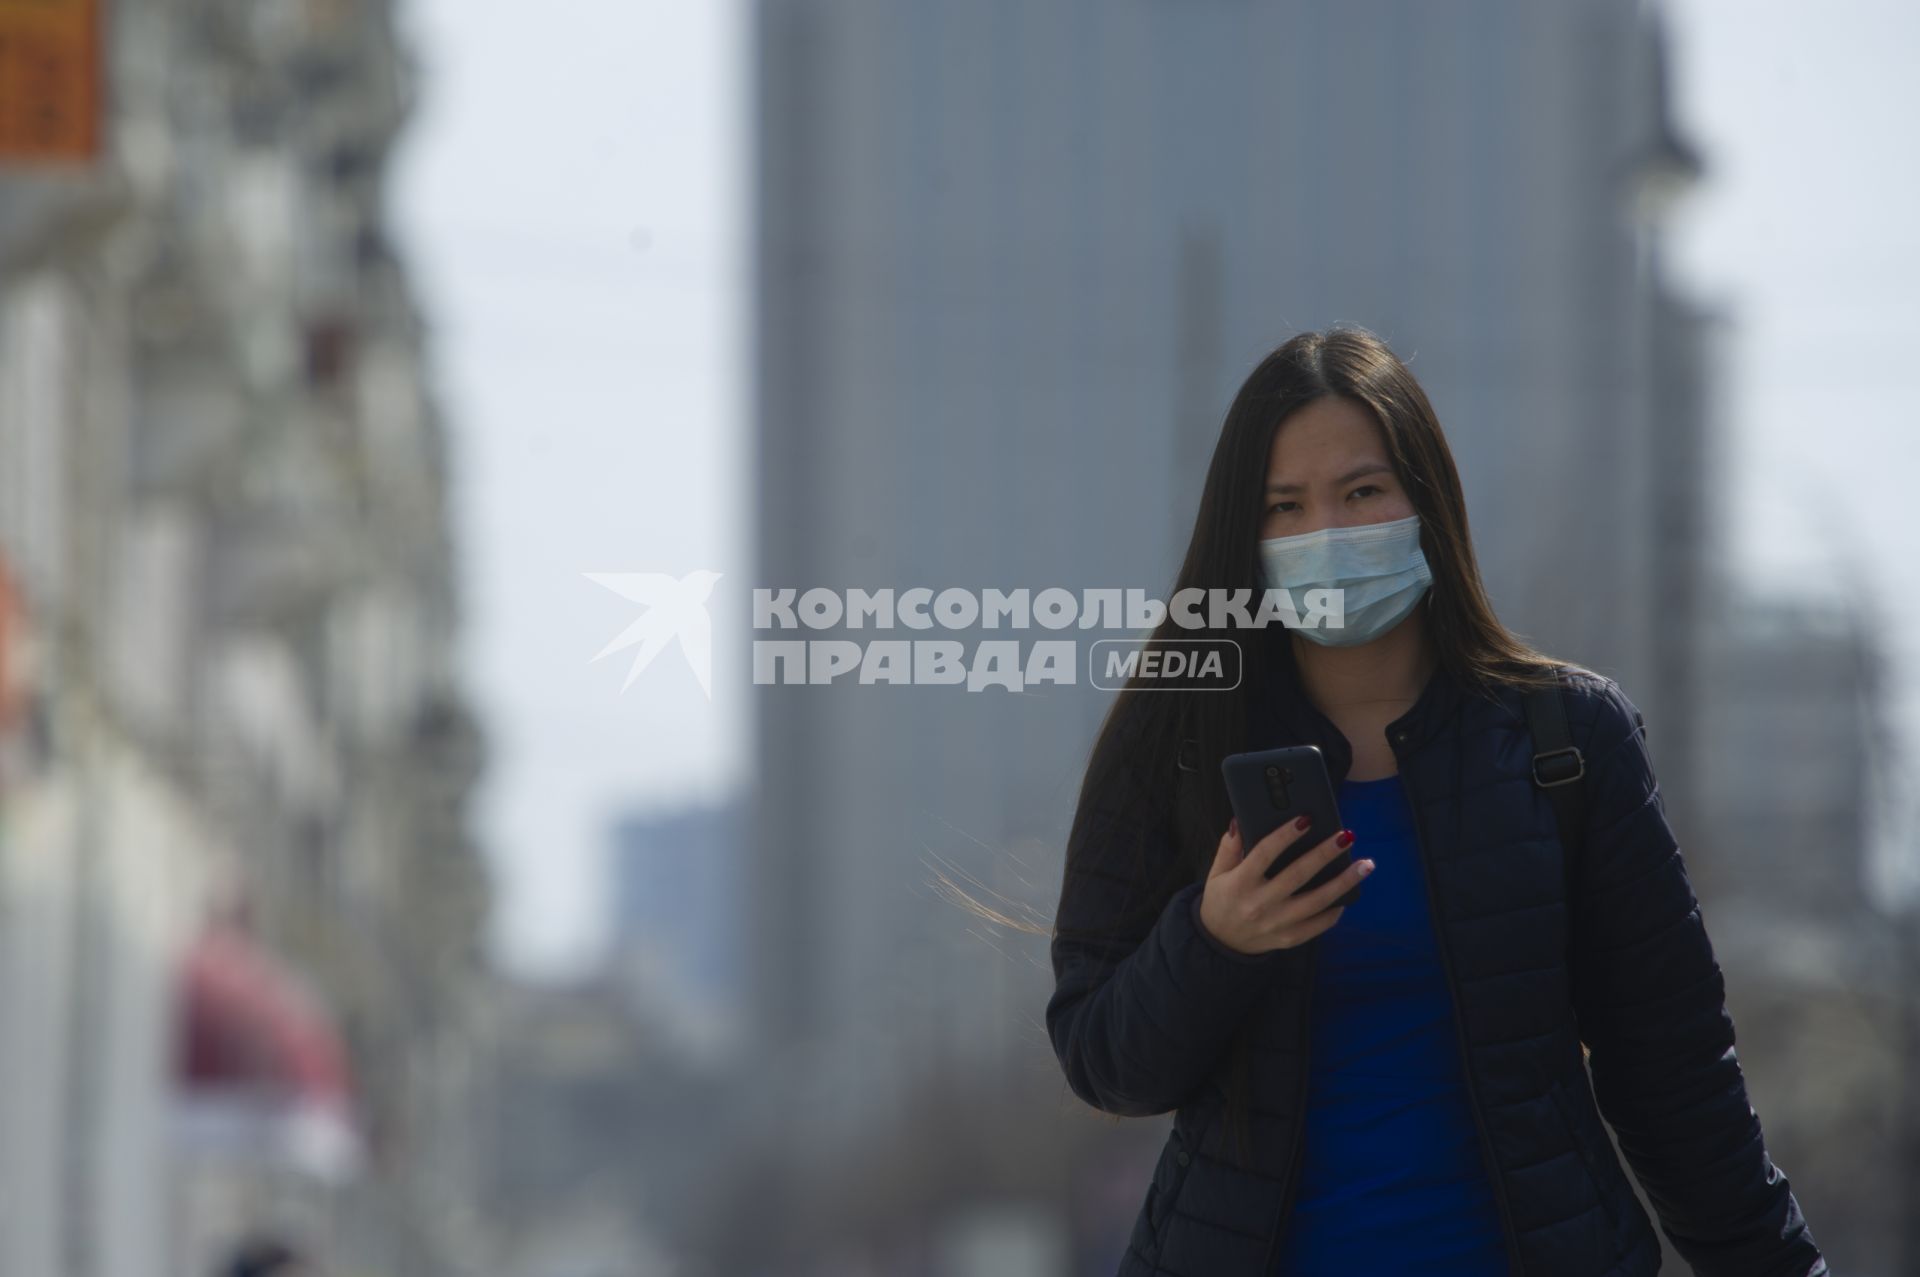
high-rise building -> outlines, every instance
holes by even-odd
[[[242,1231],[304,1230],[319,1267],[429,1274],[476,1270],[485,1222],[473,1204],[470,1105],[482,1077],[487,981],[481,949],[489,889],[463,813],[481,762],[481,737],[454,669],[458,631],[443,424],[427,384],[423,323],[384,220],[386,158],[414,98],[390,3],[117,7],[78,1],[0,14],[0,73],[83,80],[101,107],[97,151],[63,167],[0,161],[0,647],[0,1244],[7,1277],[187,1277],[214,1271]],[[264,1126],[210,1148],[201,1091],[307,1087],[306,1101],[348,1092],[336,1034],[348,1050],[360,1157],[284,1157]],[[200,936],[205,916],[238,898],[248,902],[252,938]],[[113,11],[58,58],[31,37]],[[304,1128],[339,1152],[346,1122]],[[24,97],[6,84],[11,142]],[[281,1037],[246,1038],[274,1015]],[[327,1012],[294,1005],[297,987]]]
[[[1444,10],[1401,0],[1289,5],[862,3],[857,0],[761,0],[754,13],[756,586],[1141,588],[1164,597],[1188,535],[1208,454],[1233,391],[1266,351],[1300,330],[1356,321],[1385,336],[1430,392],[1462,468],[1480,560],[1502,618],[1543,648],[1618,677],[1662,735],[1685,710],[1666,671],[1681,658],[1655,612],[1692,589],[1694,528],[1669,516],[1697,495],[1702,417],[1691,344],[1656,340],[1698,321],[1664,292],[1654,246],[1663,203],[1696,166],[1666,117],[1660,31],[1636,3],[1602,0],[1547,6],[1497,0]],[[875,1120],[927,1074],[1043,1055],[1044,972],[985,938],[939,894],[941,873],[1050,913],[1062,842],[1094,727],[1109,697],[1082,684],[1027,692],[856,685],[757,687],[757,789],[750,849],[757,1026],[824,1072],[797,1121],[811,1134]]]
[[[1817,1219],[1866,1266],[1897,1270],[1912,1209],[1911,1130],[1916,1104],[1913,1076],[1915,950],[1903,935],[1912,925],[1877,894],[1873,860],[1903,793],[1906,773],[1888,730],[1886,657],[1861,599],[1836,594],[1817,597],[1730,597],[1707,626],[1698,682],[1700,856],[1690,860],[1719,963],[1729,974],[1729,1004],[1740,1033],[1738,1049],[1777,1156],[1798,1185],[1810,1218]]]
[[[743,1030],[747,895],[742,865],[742,807],[727,803],[626,816],[615,822],[611,836],[609,969],[639,1011],[678,1031],[688,1049],[714,1056],[736,1048]]]

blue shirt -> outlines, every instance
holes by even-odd
[[[1342,820],[1356,835],[1354,858],[1372,858],[1377,867],[1336,924],[1320,936],[1312,1003],[1308,1096],[1298,1194],[1280,1243],[1282,1277],[1348,1277],[1352,1274],[1406,1274],[1424,1277],[1505,1277],[1509,1270],[1501,1223],[1481,1153],[1461,1062],[1451,998],[1435,936],[1411,811],[1399,776],[1341,784],[1338,797]]]

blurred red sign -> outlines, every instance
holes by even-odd
[[[99,0],[0,0],[0,163],[56,163],[92,160],[97,154],[100,108]]]
[[[25,673],[21,650],[24,643],[24,610],[5,556],[0,553],[0,735],[10,729],[19,719],[25,697]]]

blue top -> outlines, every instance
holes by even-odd
[[[1435,936],[1411,811],[1399,776],[1340,784],[1338,799],[1343,822],[1357,834],[1353,854],[1377,864],[1337,923],[1319,937],[1313,995],[1307,1111],[1298,1192],[1281,1246],[1278,1273],[1287,1277],[1347,1277],[1351,1274],[1418,1273],[1425,1277],[1507,1277],[1508,1261],[1497,1207],[1483,1162],[1459,1054],[1451,998]]]

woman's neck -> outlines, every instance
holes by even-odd
[[[1397,717],[1419,699],[1438,660],[1426,638],[1424,601],[1403,622],[1378,639],[1352,647],[1329,647],[1290,634],[1295,663],[1305,695],[1320,711],[1336,721],[1350,715],[1373,717],[1390,708],[1389,718]]]

